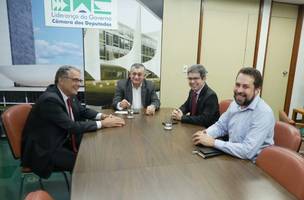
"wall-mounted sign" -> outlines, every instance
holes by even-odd
[[[67,27],[82,28],[94,28],[113,29],[117,29],[117,0],[44,0],[45,20],[46,26]]]

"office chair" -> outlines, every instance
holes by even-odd
[[[304,158],[295,152],[288,149],[276,146],[272,146],[266,148],[261,151],[256,160],[256,165],[262,169],[292,194],[300,200],[304,200],[304,192],[303,188],[304,182]]]
[[[30,192],[26,197],[24,200],[54,200],[46,191],[40,190],[38,190],[34,192]]]
[[[275,123],[274,132],[274,143],[276,146],[280,146],[286,148],[287,148],[296,152],[298,152],[300,148],[302,140],[300,134],[299,129],[298,129],[291,125],[280,121],[278,121]]]
[[[300,131],[302,139],[302,144],[304,141],[304,123],[298,122],[296,122],[288,117],[288,116],[285,112],[281,110],[280,112],[279,110],[279,120],[286,123],[290,124],[300,129]],[[301,153],[304,157],[304,151],[300,151],[300,155]]]
[[[7,136],[10,147],[13,155],[15,159],[20,159],[21,155],[22,134],[27,119],[32,107],[30,104],[18,104],[20,105],[15,105],[10,107],[6,110],[4,112],[2,115],[2,119],[4,130]],[[19,192],[19,198],[20,200],[23,192],[23,186],[24,180],[27,175],[31,175],[33,174],[31,169],[29,168],[21,167],[21,182]],[[54,170],[57,172],[61,172],[64,176],[68,189],[68,192],[70,189],[69,184],[66,173],[63,171],[59,171]],[[41,178],[39,176],[39,180],[40,188],[43,189],[43,186]]]
[[[219,110],[221,116],[225,111],[226,113],[226,111],[230,105],[233,100],[231,99],[227,99],[220,101],[219,106]]]
[[[289,118],[287,114],[283,111],[281,111],[283,110],[279,111],[279,120],[286,123],[290,124],[300,129],[303,129],[304,127],[304,123],[298,122],[295,121]],[[302,136],[302,140],[304,140],[303,134]]]

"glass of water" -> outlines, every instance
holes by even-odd
[[[134,118],[134,108],[133,110],[132,106],[129,106],[127,109],[127,118]]]

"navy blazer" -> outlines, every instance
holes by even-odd
[[[114,109],[117,109],[117,104],[124,99],[125,99],[132,104],[133,99],[132,88],[132,83],[130,79],[124,79],[126,80],[121,80],[117,82],[117,84],[113,101],[112,106],[113,104]],[[160,108],[160,102],[157,95],[156,94],[154,86],[152,82],[148,80],[144,79],[142,83],[141,92],[141,98],[143,107],[145,108],[151,104],[155,106],[156,110]]]
[[[95,121],[83,121],[86,119],[95,119],[97,112],[86,108],[82,106],[76,97],[72,97],[72,108],[75,121],[71,120],[69,116],[62,96],[58,88],[54,85],[50,85],[45,92],[41,95],[29,114],[23,133],[22,140],[22,146],[21,165],[24,167],[29,167],[38,175],[43,178],[49,177],[53,169],[52,153],[59,148],[63,148],[63,146],[70,134],[75,134],[79,144],[82,134],[85,132],[97,130],[97,125]]]

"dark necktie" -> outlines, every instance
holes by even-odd
[[[69,116],[73,121],[72,112],[72,105],[71,107],[72,103],[71,98],[68,98],[67,100],[68,110]],[[72,146],[74,153],[77,153],[76,139],[74,134],[72,132],[71,137]]]
[[[191,111],[190,115],[193,116],[196,114],[197,102],[197,93],[193,91],[192,90],[192,94],[191,97],[192,95],[191,100]]]

